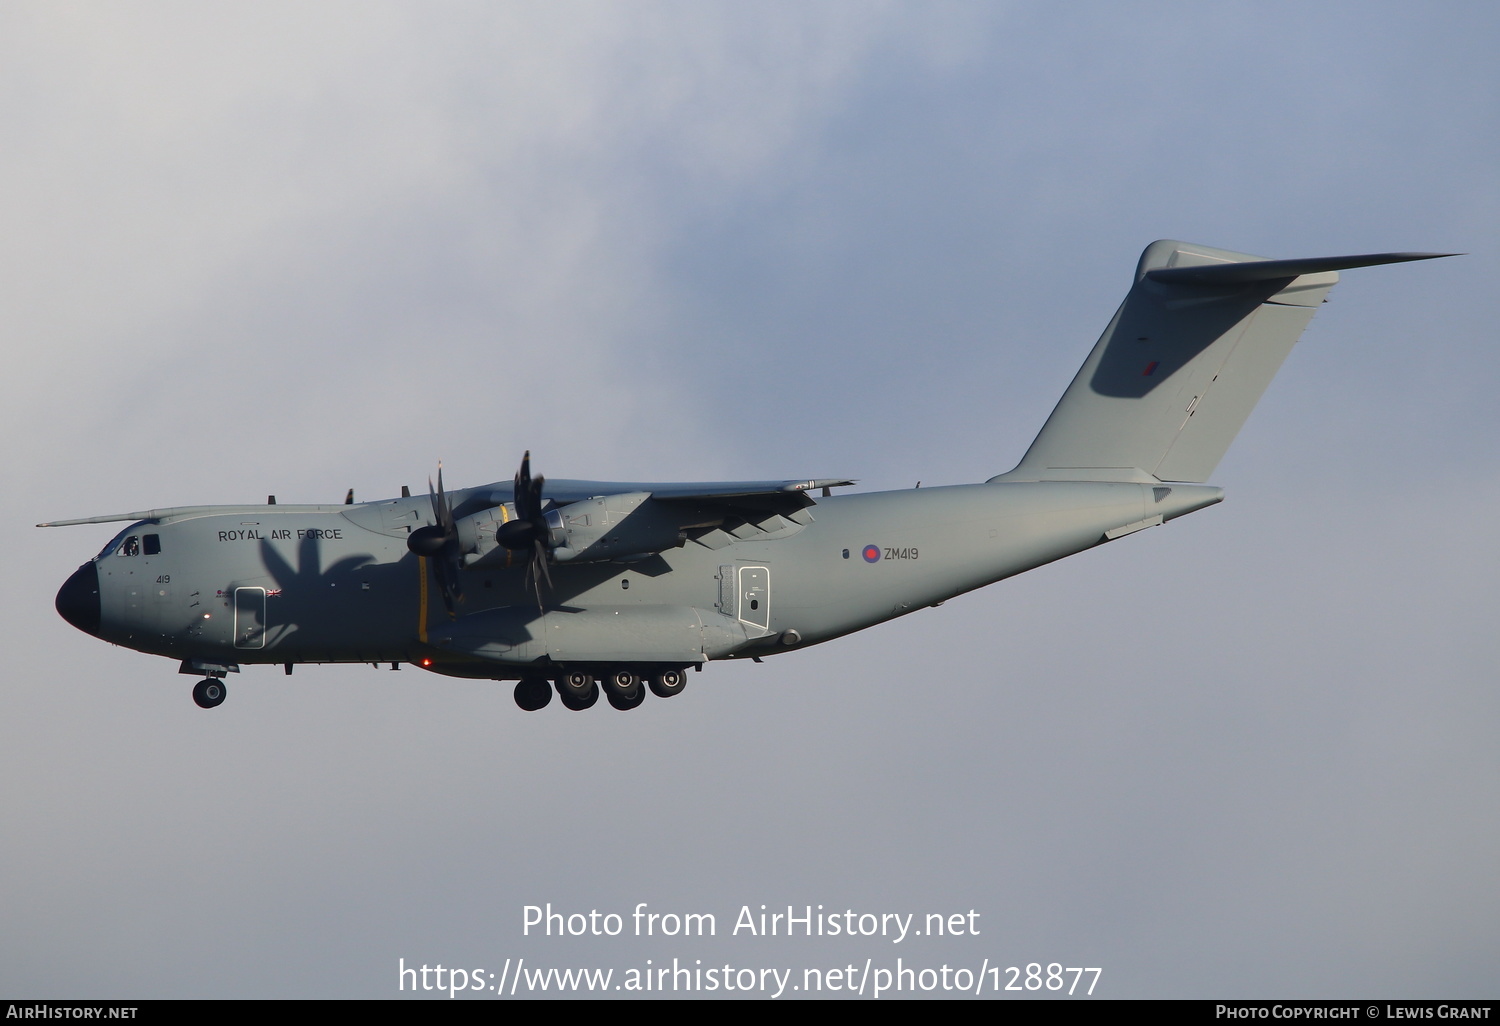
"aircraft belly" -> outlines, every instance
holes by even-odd
[[[511,606],[462,616],[451,623],[429,629],[427,642],[439,651],[505,664],[623,662],[690,664],[726,654],[747,639],[743,629],[716,613],[687,606],[641,606],[601,607],[540,613],[535,608]]]

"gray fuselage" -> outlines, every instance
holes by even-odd
[[[459,676],[513,679],[565,669],[684,667],[714,659],[765,656],[836,638],[1220,501],[1221,489],[1201,485],[1051,481],[984,484],[824,497],[808,508],[808,523],[708,546],[695,541],[629,561],[600,561],[551,566],[542,609],[519,561],[509,557],[460,571],[462,599],[446,611],[430,563],[407,549],[411,530],[433,522],[426,496],[342,506],[201,507],[134,523],[64,585],[58,608],[76,625],[116,644],[198,665],[321,662],[405,662]],[[92,576],[97,576],[97,623],[78,606]]]

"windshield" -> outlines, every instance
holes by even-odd
[[[140,523],[130,525],[121,531],[107,544],[103,548],[95,558],[96,560],[101,559],[122,547],[131,533],[138,530]]]

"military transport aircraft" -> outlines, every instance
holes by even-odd
[[[528,452],[513,482],[445,491],[440,472],[428,495],[335,505],[232,505],[176,507],[55,522],[43,526],[132,522],[61,586],[55,607],[71,625],[109,642],[180,661],[180,672],[202,676],[192,696],[205,709],[225,700],[224,678],[244,664],[355,662],[406,664],[457,677],[516,680],[515,701],[529,711],[548,705],[554,688],[569,710],[591,707],[602,690],[617,709],[681,692],[687,668],[722,659],[760,658],[825,642],[1217,503],[1223,490],[1204,484],[1342,269],[1451,255],[1408,252],[1278,261],[1171,240],[1146,248],[1125,301],[1017,467],[980,484],[833,495],[844,479],[683,484],[589,482],[532,477]]]

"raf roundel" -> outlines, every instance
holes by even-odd
[[[872,544],[864,547],[862,551],[863,558],[870,563],[876,563],[881,557],[881,549],[877,546]]]

